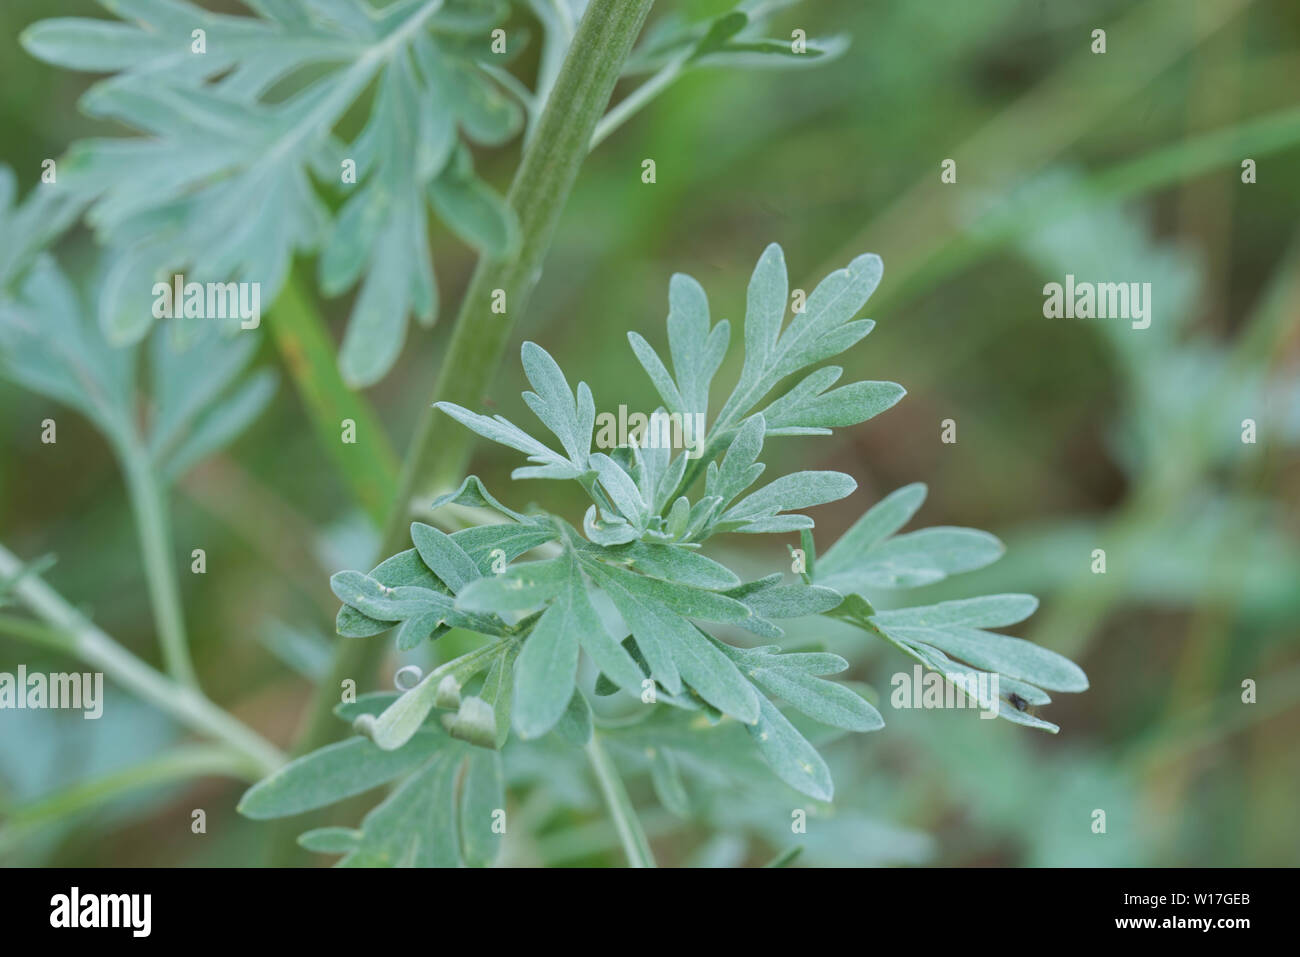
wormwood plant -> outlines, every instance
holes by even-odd
[[[875,323],[856,317],[881,279],[881,259],[865,254],[823,280],[786,324],[789,289],[783,252],[772,244],[759,260],[748,286],[740,377],[708,425],[701,456],[670,449],[655,424],[709,414],[712,384],[731,342],[729,322],[712,323],[704,289],[687,275],[672,277],[667,325],[671,371],[651,345],[633,331],[628,340],[664,404],[635,441],[606,451],[592,451],[597,405],[586,382],[574,389],[549,354],[535,343],[524,344],[525,402],[554,439],[540,439],[507,420],[442,402],[440,410],[483,436],[528,456],[512,478],[576,481],[593,501],[578,523],[541,510],[527,515],[504,505],[474,476],[432,505],[486,508],[503,520],[448,533],[417,521],[410,526],[412,545],[366,573],[346,570],[333,576],[340,636],[362,642],[396,628],[395,645],[407,650],[457,629],[480,636],[478,646],[438,666],[402,694],[369,694],[336,709],[360,734],[297,759],[249,790],[239,807],[247,816],[266,818],[296,814],[405,778],[356,828],[318,828],[300,839],[309,849],[342,855],[344,865],[481,865],[494,861],[506,809],[501,752],[553,735],[588,752],[631,862],[649,863],[649,848],[602,740],[635,730],[655,758],[660,793],[681,793],[673,752],[722,748],[737,727],[780,780],[815,800],[833,799],[831,773],[817,749],[778,703],[823,727],[869,733],[885,724],[878,710],[857,691],[829,679],[849,666],[839,655],[762,643],[784,637],[777,621],[823,615],[849,623],[895,647],[974,697],[976,688],[997,688],[999,698],[980,703],[1010,721],[1055,732],[1057,727],[1032,713],[1053,691],[1084,691],[1087,677],[1068,659],[1023,640],[989,631],[1020,622],[1037,608],[1032,595],[1003,594],[879,611],[867,595],[928,584],[995,561],[1003,546],[985,531],[941,526],[898,535],[925,499],[921,484],[901,488],[868,510],[821,558],[815,554],[812,519],[799,511],[852,495],[857,482],[840,471],[799,471],[753,488],[767,469],[759,460],[768,438],[821,434],[866,421],[896,403],[905,391],[895,383],[866,381],[835,387],[842,369],[819,365],[862,340]],[[718,534],[797,534],[796,582],[778,572],[748,583],[701,551]]]
[[[430,215],[479,251],[479,263],[460,307],[435,397],[480,388],[493,375],[515,317],[522,313],[586,153],[687,72],[706,67],[803,67],[836,55],[843,40],[772,40],[770,18],[795,0],[735,0],[666,11],[641,35],[650,0],[244,0],[250,16],[211,12],[184,0],[100,0],[114,19],[62,18],[37,22],[21,36],[27,52],[54,65],[108,76],[92,85],[79,106],[94,119],[123,126],[127,134],[83,140],[41,166],[41,183],[19,200],[16,177],[0,166],[0,373],[33,391],[81,410],[107,436],[126,478],[166,674],[134,655],[41,579],[47,558],[25,562],[0,545],[0,595],[37,617],[0,615],[0,633],[86,660],[125,688],[215,744],[176,749],[113,777],[38,801],[0,829],[0,850],[37,822],[68,815],[96,796],[206,773],[256,779],[284,762],[283,754],[204,695],[190,658],[169,520],[168,491],[181,474],[240,434],[272,398],[271,373],[242,374],[256,352],[257,332],[226,330],[208,316],[205,330],[158,328],[154,286],[178,273],[212,287],[232,280],[254,286],[272,313],[269,325],[323,445],[384,537],[401,533],[413,489],[427,477],[431,449],[452,463],[469,451],[420,423],[401,471],[376,416],[356,390],[383,377],[400,353],[410,316],[431,324],[440,300],[429,252]],[[338,359],[310,287],[290,262],[315,252],[317,285],[326,297],[356,290]],[[503,145],[523,132],[523,151],[508,195],[501,197],[474,172],[470,149]],[[64,278],[50,249],[82,218],[103,252],[74,282]],[[326,677],[311,707],[301,741],[330,740],[328,707],[338,683]],[[498,287],[512,308],[484,334],[476,313]],[[343,646],[329,674],[364,675],[374,665]],[[338,451],[341,419],[358,422],[360,456]],[[534,42],[540,48],[530,84],[515,57]],[[611,94],[621,78],[627,87],[611,110]]]
[[[663,15],[637,40],[650,0],[395,0],[247,0],[253,16],[214,14],[180,0],[101,0],[120,21],[66,19],[41,22],[23,34],[27,50],[53,64],[109,74],[81,102],[94,118],[122,123],[133,135],[77,142],[21,203],[9,171],[0,172],[0,371],[29,389],[80,410],[106,435],[127,479],[166,675],[134,656],[42,581],[43,560],[25,563],[0,546],[0,605],[21,605],[39,620],[0,614],[0,632],[81,658],[212,743],[181,748],[20,814],[20,826],[144,783],[220,773],[257,781],[240,806],[252,818],[289,817],[398,780],[397,787],[354,828],[313,829],[301,843],[354,864],[489,864],[498,858],[509,769],[538,760],[568,767],[562,745],[590,760],[631,863],[653,862],[617,765],[643,755],[663,805],[685,816],[705,771],[737,775],[753,761],[810,798],[831,800],[834,786],[818,747],[836,732],[877,730],[881,715],[853,685],[826,679],[847,669],[844,658],[789,643],[779,621],[829,616],[877,636],[954,683],[995,673],[1002,697],[986,704],[1014,722],[1056,730],[1032,712],[1054,691],[1085,688],[1083,673],[1061,657],[993,631],[1033,612],[1032,597],[1002,594],[920,608],[877,610],[871,597],[991,563],[1002,547],[982,531],[938,528],[897,535],[921,504],[925,488],[910,485],[877,504],[819,560],[805,509],[851,495],[854,479],[837,472],[797,472],[756,488],[768,437],[817,434],[868,420],[904,394],[894,383],[836,385],[841,370],[822,364],[866,336],[872,323],[855,318],[880,279],[880,260],[866,255],[827,278],[786,326],[786,272],[779,248],[766,251],[751,281],[740,378],[724,402],[709,398],[731,336],[692,279],[672,280],[666,362],[635,333],[630,344],[663,400],[658,415],[705,423],[690,455],[655,439],[662,417],[627,445],[592,451],[596,401],[584,383],[575,392],[544,349],[525,345],[526,400],[553,438],[538,439],[509,422],[461,407],[482,391],[541,266],[559,215],[585,153],[685,72],[709,65],[801,66],[835,54],[841,42],[770,40],[767,19],[788,0],[709,4],[706,16]],[[419,424],[401,474],[372,496],[369,473],[348,475],[370,515],[404,538],[408,503],[434,451],[459,480],[471,430],[528,456],[514,477],[578,481],[593,502],[582,518],[508,509],[471,476],[432,509],[485,510],[501,520],[450,533],[416,522],[409,548],[363,572],[334,575],[341,647],[316,701],[337,701],[339,674],[365,679],[364,658],[394,628],[397,648],[472,643],[402,693],[372,692],[333,708],[360,733],[292,761],[205,696],[191,663],[168,522],[168,489],[190,467],[237,436],[271,400],[272,375],[248,371],[257,334],[156,325],[148,299],[156,282],[180,270],[199,280],[256,282],[273,313],[269,324],[321,433],[337,447],[338,408],[365,409],[351,389],[380,379],[399,355],[410,315],[432,323],[439,298],[428,246],[430,212],[481,253],[434,391],[439,415]],[[789,583],[781,573],[747,582],[702,552],[714,534],[799,534]],[[290,261],[316,251],[317,286],[327,297],[357,289],[338,360]],[[87,283],[66,280],[48,248],[82,216],[106,255]],[[507,197],[475,175],[469,147],[500,145],[523,132],[523,157]],[[520,11],[541,30],[539,65],[531,88],[508,69],[529,31],[510,26],[499,45],[487,37]],[[510,317],[474,322],[496,288],[512,302]],[[605,112],[620,76],[632,88]],[[329,740],[312,716],[305,740]]]

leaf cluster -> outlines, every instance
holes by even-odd
[[[714,381],[731,339],[728,322],[712,322],[704,290],[684,274],[670,282],[667,361],[635,332],[629,342],[664,403],[655,414],[706,421],[702,440],[674,449],[650,424],[624,446],[595,451],[596,402],[586,382],[573,387],[544,348],[526,342],[521,355],[531,389],[523,398],[549,435],[542,438],[505,419],[441,402],[440,409],[480,434],[528,457],[513,477],[577,482],[592,499],[580,527],[555,514],[518,512],[499,502],[475,476],[433,503],[491,509],[503,521],[448,533],[417,521],[411,528],[413,546],[366,573],[346,570],[333,576],[341,636],[362,640],[394,628],[401,650],[459,628],[485,637],[481,646],[436,668],[412,688],[357,718],[354,749],[397,754],[427,734],[495,752],[511,737],[532,741],[552,732],[575,746],[587,742],[608,706],[593,703],[616,696],[651,737],[676,714],[691,727],[742,727],[758,755],[783,782],[818,801],[834,796],[830,771],[812,741],[827,731],[873,731],[885,724],[878,710],[852,685],[828,679],[848,669],[845,659],[822,651],[737,642],[745,632],[770,643],[785,636],[779,621],[821,615],[851,622],[958,683],[980,669],[998,674],[1005,692],[1001,714],[1014,722],[1055,730],[1028,710],[1048,701],[1045,689],[1077,691],[1087,686],[1082,671],[1051,651],[987,630],[1015,623],[1034,611],[1032,596],[1004,595],[877,612],[867,594],[928,584],[997,559],[1002,544],[983,531],[942,527],[897,534],[918,510],[926,490],[918,484],[899,490],[870,510],[818,560],[806,509],[850,495],[855,480],[839,472],[801,470],[753,488],[766,470],[760,456],[768,437],[815,434],[864,421],[897,402],[905,392],[894,383],[866,381],[835,387],[842,370],[821,364],[860,341],[874,324],[857,317],[882,276],[879,257],[863,255],[817,284],[801,312],[787,317],[788,281],[782,249],[772,244],[761,257],[748,284],[740,374],[729,392],[714,399]],[[748,583],[701,551],[710,536],[799,532],[805,559],[802,577],[789,583],[779,572]],[[651,765],[657,787],[669,806],[683,804],[669,732]],[[287,795],[320,758],[309,755],[279,773]],[[598,676],[590,687],[579,680],[584,655]],[[292,801],[273,803],[265,813],[295,813]]]

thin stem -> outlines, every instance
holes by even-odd
[[[589,146],[592,150],[657,96],[670,86],[682,73],[687,57],[683,56],[668,63],[621,101],[604,116],[600,120],[596,126]]]
[[[203,776],[246,777],[247,769],[244,757],[224,747],[208,745],[191,745],[177,748],[126,769],[74,785],[67,789],[13,809],[6,814],[6,824],[0,831],[0,854],[10,851],[29,833],[49,823],[99,806],[116,796],[149,786],[175,782]]]
[[[174,561],[171,551],[169,523],[164,494],[158,483],[147,454],[139,445],[123,448],[122,463],[140,541],[147,586],[167,672],[181,684],[197,689],[198,683],[190,654]]]
[[[616,768],[605,751],[600,741],[599,734],[594,731],[585,748],[620,839],[630,867],[656,867],[655,862],[643,829]]]
[[[320,445],[333,460],[367,515],[378,525],[386,519],[397,488],[398,459],[369,400],[346,385],[340,373],[334,344],[310,290],[310,284],[299,270],[292,272],[276,301],[269,326],[284,363],[299,392]],[[355,442],[345,444],[342,440],[342,422],[350,419],[355,425]]]
[[[51,628],[42,634],[37,629],[3,628],[8,619],[0,619],[0,628],[14,636],[58,647],[100,669],[138,697],[156,706],[193,730],[224,743],[243,757],[245,773],[253,780],[270,773],[284,762],[284,756],[272,745],[228,713],[214,704],[195,688],[181,685],[143,662],[83,616],[38,576],[28,572],[16,581],[12,592]],[[15,555],[0,545],[0,579],[15,577],[25,568]],[[64,635],[62,641],[56,641],[51,633]]]
[[[468,431],[445,416],[436,416],[431,403],[446,400],[477,408],[501,361],[515,320],[523,313],[589,144],[595,125],[602,114],[653,0],[592,0],[566,55],[534,134],[527,144],[507,199],[519,218],[521,239],[516,255],[506,259],[481,258],[460,307],[450,342],[429,403],[422,409],[382,535],[381,558],[406,545],[410,505],[416,496],[459,479],[467,464],[472,438]],[[295,753],[312,750],[333,739],[342,725],[331,715],[343,680],[351,678],[361,684],[375,667],[387,644],[377,640],[340,640],[329,673],[316,690]],[[492,314],[489,303],[495,288],[506,291],[507,314]]]

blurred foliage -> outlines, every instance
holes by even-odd
[[[679,762],[683,794],[668,793],[636,738],[610,738],[661,864],[760,864],[802,841],[796,865],[885,863],[1088,865],[1294,864],[1300,860],[1300,821],[1294,813],[1300,685],[1300,236],[1300,146],[1290,133],[1267,143],[1255,185],[1242,184],[1232,130],[1295,110],[1300,66],[1300,7],[1289,0],[1111,0],[1084,5],[1025,0],[827,0],[784,14],[783,26],[853,38],[846,54],[821,69],[778,74],[695,70],[598,148],[586,164],[519,333],[585,374],[601,407],[653,408],[656,401],[624,339],[629,328],[653,338],[665,313],[664,278],[689,270],[719,303],[741,303],[751,264],[768,240],[786,247],[796,287],[866,250],[885,259],[872,347],[846,362],[845,376],[900,381],[910,393],[889,415],[829,440],[785,439],[777,467],[835,468],[854,475],[860,492],[818,514],[818,537],[831,542],[870,502],[914,479],[931,487],[919,521],[992,528],[1008,543],[1006,558],[953,588],[1036,592],[1044,601],[1025,636],[1081,661],[1093,689],[1055,705],[1063,733],[1052,738],[959,712],[892,710],[888,677],[911,664],[883,647],[821,621],[806,637],[846,657],[887,720],[884,732],[832,741],[825,751],[838,783],[836,805],[822,807],[768,782],[749,788],[742,760],[724,785],[710,762]],[[175,558],[206,548],[208,574],[181,577],[196,666],[210,695],[277,742],[291,741],[330,630],[329,570],[363,565],[376,537],[320,446],[302,405],[285,389],[227,453],[183,478],[173,520]],[[150,612],[114,455],[86,423],[40,397],[0,383],[0,540],[19,554],[58,556],[46,577],[141,655],[152,655]],[[91,806],[23,834],[0,854],[22,863],[229,864],[257,861],[263,832],[233,812],[242,784],[206,777]],[[151,755],[181,734],[143,706],[126,705],[95,722],[0,719],[0,816],[73,782]],[[622,864],[618,841],[578,752],[506,749],[512,823],[505,863]],[[116,130],[75,112],[89,79],[37,63],[17,47],[19,31],[52,12],[49,0],[9,0],[0,11],[0,154],[26,190],[71,140]],[[1069,271],[1083,278],[1152,281],[1156,318],[1148,331],[1105,320],[1044,320],[1041,286]],[[415,329],[392,373],[369,393],[393,439],[406,437],[449,331]],[[788,567],[786,542],[723,544],[716,557],[751,578]],[[473,254],[436,231],[430,241],[446,297],[467,283]],[[1171,148],[1226,130],[1227,155],[1187,171]],[[511,418],[523,413],[516,365],[509,364],[482,403]],[[482,443],[472,470],[502,488],[517,455]],[[516,158],[510,149],[475,154],[476,173],[501,190]],[[0,671],[39,663],[25,646],[0,638]],[[1110,171],[1153,155],[1162,159],[1107,195]],[[334,341],[342,339],[350,302],[327,303]],[[976,227],[988,210],[1007,211],[996,243]],[[58,14],[98,16],[91,0],[58,0]],[[40,445],[39,421],[59,416],[59,444]],[[60,250],[75,267],[89,247],[79,232]],[[208,834],[190,834],[190,808],[208,809]],[[791,809],[808,809],[808,835],[790,835]],[[1108,30],[1107,54],[1087,51],[1092,28]],[[436,663],[427,645],[390,664]],[[940,184],[940,162],[957,159],[958,184]],[[942,419],[958,420],[958,443],[939,443]],[[640,183],[642,158],[657,159],[658,183]],[[1107,575],[1089,572],[1093,548],[1107,549]],[[1258,444],[1239,441],[1244,417],[1258,422]],[[454,632],[435,651],[447,658],[465,649]],[[1242,680],[1258,682],[1258,704],[1241,703]],[[1107,810],[1107,834],[1090,832],[1093,809]],[[265,341],[254,365],[278,363]]]

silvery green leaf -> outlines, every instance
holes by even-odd
[[[780,477],[742,500],[723,514],[722,521],[727,523],[750,521],[781,512],[821,505],[846,497],[856,489],[857,482],[847,474],[829,471],[803,471]]]
[[[579,637],[582,647],[610,687],[608,694],[620,688],[633,694],[640,694],[642,681],[649,669],[640,658],[634,640],[619,641],[619,636],[627,636],[627,631],[611,634],[609,624],[597,614],[595,619],[587,622],[588,627]]]
[[[739,584],[739,578],[727,567],[701,554],[698,550],[675,545],[640,542],[636,542],[625,546],[606,549],[608,557],[649,577],[689,584],[708,589],[727,589]]]
[[[499,574],[490,574],[476,580],[457,595],[456,605],[464,610],[497,613],[517,613],[535,610],[550,601],[562,592],[568,583],[572,573],[571,560],[566,556],[552,559],[516,564]]]
[[[473,695],[467,695],[457,702],[455,714],[442,714],[441,720],[444,727],[452,737],[482,748],[495,749],[497,732],[495,716],[492,706],[481,698]]]
[[[670,279],[668,329],[670,351],[679,391],[688,412],[707,412],[710,385],[724,358],[730,336],[730,325],[724,320],[711,328],[707,296],[698,282],[685,274],[676,274]]]
[[[746,597],[756,592],[781,584],[784,576],[779,572],[775,572],[758,579],[737,585],[726,590],[728,596],[744,601]]]
[[[521,109],[487,77],[491,74],[478,59],[482,41],[479,36],[467,37],[457,41],[452,38],[421,34],[414,39],[415,54],[423,75],[440,105],[455,112],[460,127],[471,140],[487,145],[498,145],[512,138],[520,129],[523,118]]]
[[[689,501],[686,496],[680,496],[674,502],[667,519],[667,529],[673,540],[684,540],[691,510]]]
[[[494,746],[499,750],[507,741],[511,724],[514,678],[514,663],[518,653],[518,645],[511,645],[504,649],[493,661],[487,673],[478,695],[492,707],[495,732]]]
[[[536,738],[551,730],[564,713],[574,692],[579,652],[579,636],[599,622],[588,600],[580,578],[576,574],[570,577],[568,585],[548,607],[533,627],[516,662],[513,724],[522,739]]]
[[[914,516],[926,497],[927,487],[922,483],[913,483],[891,493],[871,508],[817,560],[818,578],[845,571],[873,548],[897,532]]]
[[[332,744],[291,761],[250,788],[241,799],[238,809],[245,816],[256,819],[283,817],[325,806],[376,787],[409,771],[425,761],[445,743],[446,739],[432,730],[418,733],[397,750],[383,750],[364,737],[356,737]]]
[[[438,611],[428,611],[402,620],[396,634],[395,643],[398,651],[407,651],[440,634],[439,629],[445,625],[443,612]]]
[[[647,602],[628,591],[603,563],[593,562],[585,565],[592,579],[611,600],[635,640],[635,644],[653,677],[671,693],[676,694],[682,691],[681,679],[665,632],[676,625],[667,611]],[[640,674],[629,673],[630,682],[620,682],[612,675],[616,683],[630,690],[639,689],[641,679]]]
[[[878,285],[883,267],[878,256],[866,254],[857,258],[846,268],[830,274],[811,293],[802,312],[797,313],[773,345],[767,345],[772,323],[769,310],[774,307],[761,295],[756,302],[754,341],[763,349],[760,361],[747,364],[735,389],[719,415],[719,420],[728,423],[739,420],[785,376],[846,349],[867,334],[873,326],[869,320],[851,321]],[[775,252],[763,267],[764,276],[775,275]],[[770,291],[775,280],[764,278],[759,286]]]
[[[799,69],[815,66],[840,56],[848,47],[847,37],[839,36],[807,38],[804,52],[795,52],[790,41],[785,39],[733,40],[699,55],[696,60],[700,65],[758,69]]]
[[[689,818],[691,811],[690,802],[675,759],[668,749],[660,747],[647,748],[647,755],[650,765],[652,784],[658,798],[665,808],[678,817]]]
[[[677,488],[684,478],[686,468],[692,461],[684,451],[671,460],[660,476],[653,496],[652,511],[657,515],[662,513],[677,492]],[[686,505],[689,509],[689,500]]]
[[[775,364],[773,359],[788,301],[788,280],[783,251],[779,245],[772,243],[765,249],[754,269],[748,287],[744,329],[745,361],[736,390],[748,388],[760,381],[768,369]]]
[[[605,454],[599,452],[591,455],[589,460],[591,467],[595,470],[601,485],[613,505],[627,522],[639,531],[644,529],[649,517],[649,506],[642,498],[641,493],[632,477],[622,468]]]
[[[753,612],[742,603],[723,594],[680,582],[669,582],[640,575],[617,566],[604,565],[599,570],[614,578],[622,588],[637,596],[661,603],[682,616],[710,621],[733,623],[748,628],[755,624]],[[602,563],[588,562],[588,569]]]
[[[833,784],[829,769],[817,751],[767,698],[758,694],[759,714],[757,722],[745,728],[762,756],[782,780],[798,791],[819,800],[830,801],[833,796]]]
[[[873,619],[884,627],[940,628],[948,626],[966,626],[974,628],[996,628],[1016,624],[1032,615],[1038,607],[1038,598],[1027,594],[1002,594],[959,600],[947,601],[932,605],[877,612]]]
[[[1051,697],[1043,690],[1035,686],[1001,674],[999,678],[1000,691],[1004,697],[1011,694],[1019,695],[1026,705],[1033,706],[1043,705],[1051,703]]]
[[[434,511],[445,505],[456,504],[491,509],[522,524],[534,524],[530,518],[503,505],[489,493],[479,478],[471,475],[465,479],[456,491],[441,495],[431,503],[430,510]]]
[[[724,504],[721,497],[705,495],[691,507],[685,532],[681,538],[685,541],[691,541],[704,536],[717,515],[721,511]]]
[[[77,291],[50,257],[43,255],[36,259],[12,298],[0,297],[0,372],[23,387],[78,409],[114,442],[123,443],[134,433],[131,411],[135,350],[110,347],[97,327],[86,319]]]
[[[576,477],[580,474],[566,459],[499,415],[491,417],[476,414],[450,402],[437,402],[436,406],[472,430],[486,438],[528,454],[531,461],[558,467],[557,477]]]
[[[501,835],[496,826],[498,815],[504,812],[506,805],[504,778],[500,754],[475,750],[467,759],[461,791],[460,816],[461,843],[466,864],[473,867],[488,867],[494,864],[500,852]]]
[[[409,777],[387,798],[364,817],[361,829],[363,833],[358,847],[339,862],[339,866],[360,867],[398,866],[417,867],[456,867],[462,864],[456,796],[457,774],[463,754],[456,748],[444,748],[422,769]]]
[[[764,618],[785,619],[820,614],[833,610],[842,602],[842,595],[829,588],[799,584],[782,584],[778,583],[742,595],[730,594],[740,600],[756,614]]]
[[[818,564],[818,559],[814,539],[810,530],[802,530],[800,534],[800,547],[803,553],[804,568],[801,576],[806,584],[813,584]],[[791,546],[792,558],[795,550]]]
[[[783,699],[786,703],[819,722],[852,731],[865,732],[879,729],[885,725],[878,711],[860,696],[844,685],[821,679],[820,675],[837,673],[848,669],[848,662],[836,655],[824,653],[801,653],[779,654],[772,648],[736,649],[719,643],[721,650],[735,661],[744,674],[771,694]]]
[[[356,849],[359,845],[363,835],[360,830],[343,827],[332,826],[320,828],[305,832],[297,837],[298,844],[305,849],[316,853],[329,854],[345,854]]]
[[[492,659],[489,651],[479,648],[443,665],[425,675],[418,684],[401,694],[376,718],[364,713],[354,720],[354,727],[366,735],[383,750],[393,750],[401,747],[420,730],[429,714],[445,695],[449,684],[454,689],[463,686],[471,678],[490,667]],[[443,700],[444,707],[452,703]]]
[[[38,256],[77,219],[83,206],[83,199],[66,190],[34,188],[20,203],[17,199],[17,182],[10,167],[0,163],[0,234],[6,238],[0,245],[0,290],[9,290]]]
[[[960,692],[966,694],[972,705],[984,708],[988,703],[978,701],[978,694],[972,695],[971,690],[979,692],[980,682],[996,678],[999,685],[999,697],[996,703],[997,716],[1018,724],[1054,734],[1060,732],[1058,726],[1012,704],[1007,697],[1012,692],[1020,694],[1027,704],[1045,703],[1042,699],[1050,700],[1044,692],[1003,675],[992,675],[948,658],[941,650],[927,645],[906,645],[907,650],[926,666],[939,673]],[[1022,692],[1029,688],[1033,693],[1033,700]]]
[[[187,326],[173,321],[158,330],[149,343],[148,352],[152,396],[155,405],[150,423],[150,443],[155,455],[162,459],[166,450],[179,442],[197,419],[239,376],[252,360],[258,344],[257,338],[235,330],[218,328],[206,321]]]
[[[480,570],[472,557],[449,535],[431,526],[414,521],[410,528],[412,540],[422,560],[453,593],[457,593],[468,584],[480,577]]]
[[[746,722],[752,721],[757,713],[753,690],[731,663],[698,629],[683,617],[682,607],[691,607],[696,613],[705,610],[694,595],[675,599],[676,609],[660,598],[681,590],[681,586],[642,584],[651,580],[596,562],[586,565],[596,582],[610,597],[633,635],[655,678],[672,694],[680,694],[683,679],[707,701],[722,711]],[[719,598],[716,594],[694,589],[692,591]],[[740,604],[724,597],[723,602]],[[724,614],[719,609],[709,614]]]
[[[343,571],[332,576],[330,582],[334,594],[343,602],[370,618],[380,621],[398,621],[434,613],[444,623],[490,635],[501,635],[505,633],[503,622],[493,616],[456,609],[452,597],[440,590],[418,586],[399,586],[391,588],[363,573],[355,571]]]
[[[977,668],[1001,673],[1045,689],[1070,692],[1080,692],[1088,689],[1087,677],[1078,666],[1061,655],[1022,639],[958,625],[912,626],[880,625],[882,631],[894,639],[910,644],[925,643]]]
[[[603,515],[593,504],[582,518],[582,529],[586,536],[598,545],[612,546],[621,545],[636,541],[641,534],[636,527],[617,515]]]
[[[404,344],[408,315],[419,297],[426,301],[417,316],[427,322],[432,320],[432,274],[428,267],[427,242],[422,221],[418,222],[411,217],[408,205],[402,204],[406,212],[394,212],[375,242],[368,270],[355,299],[339,355],[340,370],[346,383],[354,389],[373,385],[392,367]]]
[[[835,367],[826,367],[811,374],[797,386],[770,404],[764,411],[768,433],[773,435],[800,433],[827,433],[831,428],[851,426],[866,421],[896,404],[907,392],[902,386],[890,382],[866,381],[854,383],[829,391],[823,391],[838,378],[840,370]]]
[[[742,675],[730,659],[720,652],[714,642],[696,628],[665,609],[664,619],[672,624],[664,632],[675,663],[683,679],[707,702],[722,712],[750,725],[758,719],[759,697],[748,680]]]
[[[737,431],[720,465],[710,463],[706,479],[706,494],[717,497],[725,504],[730,502],[754,483],[765,469],[764,464],[756,462],[762,450],[766,426],[765,417],[761,414],[750,416]]]
[[[985,566],[1000,558],[1005,548],[996,537],[984,531],[957,527],[937,526],[887,539],[853,558],[844,560],[845,566],[841,571],[827,573],[825,558],[820,564],[818,583],[845,594],[871,588],[909,588],[934,583],[951,575]]]
[[[165,475],[172,481],[235,439],[256,419],[269,404],[277,388],[277,377],[269,370],[261,370],[249,376],[216,404],[203,412],[193,424],[189,433],[172,451],[165,467]]]
[[[818,722],[856,732],[869,732],[884,727],[884,721],[877,709],[859,695],[844,685],[819,679],[794,670],[774,669],[760,669],[753,679],[768,692],[780,698],[792,707]]]
[[[392,556],[374,568],[368,576],[388,588],[412,585],[432,589],[444,588],[442,584],[421,560],[416,550],[412,548]],[[364,638],[379,634],[395,626],[398,619],[387,620],[371,618],[345,603],[336,617],[336,630],[339,635],[349,638]]]
[[[575,469],[585,470],[592,437],[590,417],[594,421],[594,407],[589,390],[581,382],[579,387],[580,397],[576,402],[566,378],[556,362],[543,348],[532,342],[525,342],[520,350],[526,376],[535,391],[524,393],[525,401],[536,415],[560,441]]]
[[[797,531],[802,531],[814,527],[814,522],[810,517],[800,514],[792,514],[763,517],[720,530],[731,530],[739,533],[754,534],[762,533],[767,534],[775,533],[779,534]]]
[[[421,179],[414,168],[419,127],[404,120],[418,111],[419,89],[413,69],[406,57],[396,57],[383,75],[370,118],[360,137],[377,148],[367,170],[372,177],[364,195],[364,214],[370,225],[362,230],[342,215],[320,261],[322,288],[346,288],[347,278],[357,272],[354,257],[333,278],[327,270],[339,265],[335,250],[340,242],[366,246],[367,274],[356,297],[340,353],[340,365],[345,381],[354,386],[372,385],[392,366],[404,342],[408,315],[413,313],[424,325],[434,322],[437,304],[421,190]]]
[[[515,480],[524,479],[554,479],[558,480],[581,479],[586,473],[577,469],[566,461],[518,468],[512,471],[511,478]]]
[[[675,382],[656,352],[644,338],[634,331],[628,331],[628,339],[636,356],[668,410],[679,413],[687,411],[687,404],[681,395]]]
[[[429,196],[437,214],[461,239],[481,252],[496,257],[508,257],[519,242],[517,217],[503,198],[475,176],[469,151],[462,146],[456,152],[453,159],[429,185]]]
[[[137,454],[133,450],[142,444],[168,482],[239,435],[266,406],[275,387],[275,375],[268,370],[243,376],[255,350],[255,340],[206,325],[180,330],[176,327],[156,329],[150,348],[152,414],[147,430],[139,426],[135,394],[138,347],[111,345],[82,309],[78,293],[49,257],[38,257],[27,271],[15,296],[0,298],[0,373],[39,393],[69,404],[85,414],[110,439],[120,459]]]
[[[569,743],[577,747],[584,747],[593,735],[593,719],[591,709],[580,689],[575,689],[568,706],[555,727],[555,731]]]
[[[511,213],[474,172],[456,129],[483,143],[501,144],[521,128],[521,111],[493,82],[488,58],[465,28],[496,5],[468,9],[463,3],[391,3],[377,14],[365,4],[320,0],[300,4],[255,0],[255,16],[216,15],[181,1],[114,0],[110,7],[124,22],[69,19],[41,21],[24,32],[23,45],[40,59],[75,69],[116,74],[92,86],[81,105],[96,118],[115,120],[144,135],[75,143],[59,167],[62,190],[88,207],[87,221],[119,258],[102,302],[105,327],[121,342],[137,340],[150,326],[150,315],[131,300],[144,281],[174,269],[208,280],[259,283],[264,305],[274,302],[295,252],[323,245],[321,285],[332,295],[361,282],[340,356],[344,377],[359,386],[375,382],[393,364],[411,315],[431,323],[438,305],[425,220],[430,202],[460,235],[492,253],[510,249],[515,232]],[[343,145],[334,134],[372,88],[369,114],[356,139]],[[349,194],[333,224],[311,175]],[[203,29],[207,47],[198,56],[191,50],[194,30]],[[355,180],[343,176],[345,160],[355,164]],[[291,75],[302,80],[285,94],[285,80]]]
[[[493,574],[499,559],[508,562],[554,539],[557,535],[554,527],[547,524],[530,523],[526,525],[507,524],[474,526],[452,533],[452,538],[475,562],[482,575]]]

